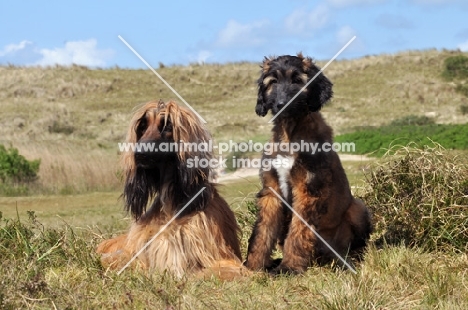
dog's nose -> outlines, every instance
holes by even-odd
[[[276,104],[278,108],[282,108],[287,102],[287,100],[286,91],[281,88],[279,88],[278,91],[276,98]]]

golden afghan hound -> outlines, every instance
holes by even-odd
[[[242,274],[243,270],[238,235],[239,230],[234,214],[224,199],[220,197],[215,185],[208,180],[212,169],[206,164],[212,157],[212,153],[205,148],[211,137],[195,114],[173,102],[152,101],[146,104],[134,114],[128,133],[127,142],[135,148],[123,154],[125,185],[123,196],[126,208],[133,216],[135,220],[128,233],[102,242],[97,248],[97,252],[102,254],[101,262],[112,269],[121,268],[157,234],[159,234],[137,257],[132,265],[141,268],[157,272],[168,271],[178,277],[188,274],[202,275],[215,275],[225,279],[232,278]],[[202,188],[206,188],[192,202],[185,206]],[[169,223],[178,212],[181,212],[173,221]]]
[[[361,200],[353,198],[346,175],[339,158],[332,148],[332,131],[318,111],[332,96],[332,84],[320,71],[310,58],[298,54],[297,56],[282,56],[274,58],[265,58],[258,84],[258,94],[256,112],[259,116],[264,116],[271,110],[275,116],[271,143],[301,146],[300,151],[293,152],[280,150],[268,154],[264,152],[263,159],[287,164],[278,165],[273,169],[261,169],[259,174],[264,188],[257,194],[258,216],[249,242],[246,266],[252,270],[267,269],[274,273],[302,273],[314,262],[323,262],[335,257],[333,253],[302,220],[306,221],[336,252],[343,256],[364,247],[372,229],[369,211]],[[274,261],[270,258],[277,241],[283,250],[283,261]],[[316,78],[305,88],[311,78]],[[299,215],[294,215],[288,205]],[[285,201],[286,205],[277,195]]]

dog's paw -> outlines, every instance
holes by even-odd
[[[303,273],[304,272],[303,268],[291,267],[280,264],[280,265],[273,269],[269,271],[270,274],[275,276],[286,275],[298,275]]]
[[[259,271],[269,271],[275,268],[280,264],[281,260],[280,258],[278,263],[278,258],[277,260],[271,261],[265,264],[257,263],[252,260],[247,260],[243,262],[243,266],[250,270]]]
[[[273,260],[272,260],[269,266],[266,266],[265,269],[266,271],[270,272],[275,269],[281,264],[282,260],[282,258],[278,258]]]

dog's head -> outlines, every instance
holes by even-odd
[[[322,73],[318,74],[320,70],[309,57],[303,57],[300,53],[296,56],[283,56],[267,58],[264,59],[260,78],[258,80],[258,93],[256,109],[256,113],[260,116],[265,116],[270,109],[274,116],[294,98],[294,99],[281,114],[284,117],[302,115],[305,113],[319,111],[324,104],[333,96],[332,84]],[[300,90],[312,79],[314,80],[302,91]]]
[[[210,161],[212,154],[202,143],[209,143],[211,136],[197,116],[190,111],[179,106],[173,100],[165,104],[162,100],[149,102],[135,112],[127,136],[127,145],[135,146],[123,154],[123,160],[125,176],[125,185],[124,196],[127,209],[138,219],[145,212],[148,200],[158,194],[164,197],[169,192],[176,186],[180,197],[190,196],[195,194],[200,184],[207,182],[211,170],[209,165],[196,165],[203,159]]]

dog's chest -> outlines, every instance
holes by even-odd
[[[275,168],[278,175],[278,180],[281,192],[282,192],[284,199],[288,199],[289,190],[290,184],[290,178],[291,168],[293,167],[294,163],[295,160],[293,156],[289,156],[277,155],[277,161],[282,164],[279,165]]]

